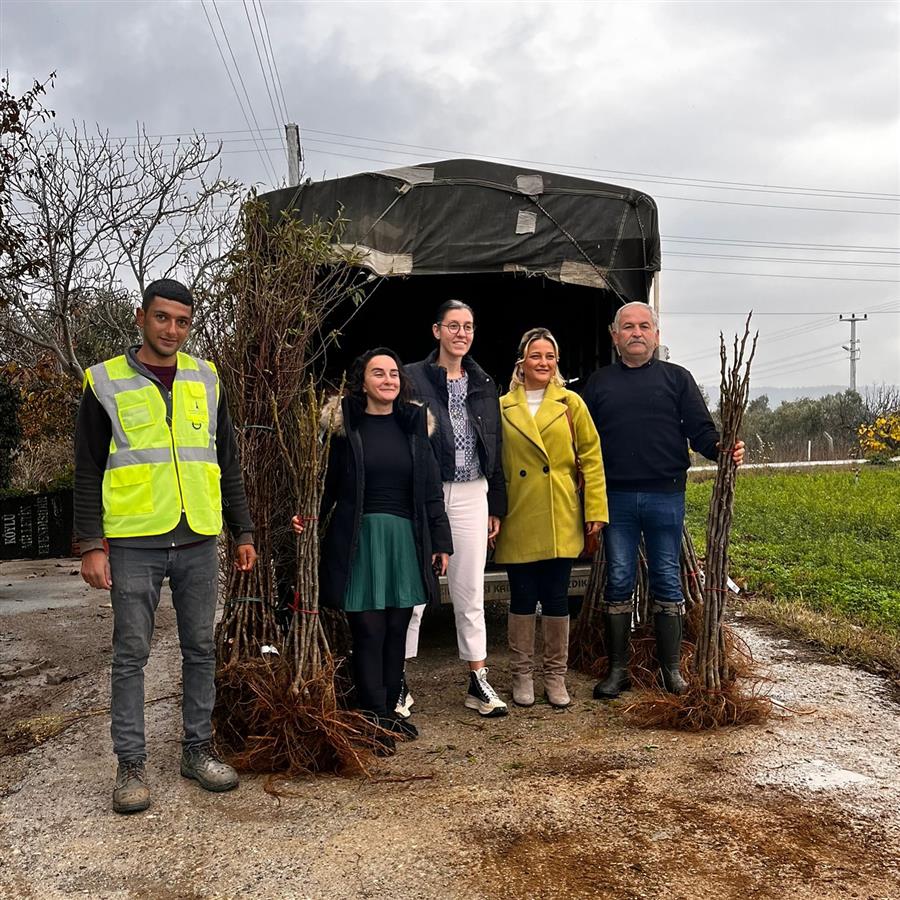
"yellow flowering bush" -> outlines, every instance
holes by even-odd
[[[864,424],[859,427],[858,432],[860,449],[866,459],[886,459],[892,456],[900,454],[900,413],[893,413],[889,415],[878,417],[870,424]]]

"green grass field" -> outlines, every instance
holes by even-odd
[[[836,614],[858,624],[871,627],[894,638],[900,637],[900,469],[863,467],[858,476],[850,471],[740,473],[737,484],[731,546],[731,576],[748,588],[771,599],[802,603],[819,613]],[[699,553],[705,548],[706,519],[713,481],[688,483],[688,525]]]

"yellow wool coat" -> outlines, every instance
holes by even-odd
[[[502,523],[493,559],[500,563],[521,563],[553,558],[575,558],[584,548],[584,521],[609,522],[604,473],[599,436],[585,404],[577,394],[551,383],[536,414],[532,417],[524,388],[520,386],[500,398],[502,431],[502,462],[508,497],[508,512]],[[566,413],[567,407],[571,412],[578,451],[585,479],[584,504],[576,489],[575,453]]]

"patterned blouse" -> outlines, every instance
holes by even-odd
[[[454,435],[455,465],[454,482],[462,482],[473,481],[482,476],[477,451],[477,437],[469,417],[466,405],[468,386],[468,376],[466,372],[458,379],[447,379],[449,401],[448,408]]]

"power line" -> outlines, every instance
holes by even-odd
[[[711,259],[720,259],[771,262],[833,266],[879,267],[892,268],[900,267],[900,263],[861,261],[833,260],[822,260],[803,258],[773,257],[766,257],[730,254],[709,254],[689,252],[666,251],[666,256],[685,257]]]
[[[900,253],[900,247],[869,246],[861,245],[833,244],[819,244],[803,242],[771,241],[758,241],[750,239],[728,239],[707,237],[668,236],[662,234],[661,239],[668,242],[712,244],[718,244],[730,246],[752,246],[764,248],[793,248],[806,251],[855,252],[883,253],[896,254]]]
[[[751,203],[743,201],[717,200],[707,198],[681,197],[666,195],[654,194],[654,199],[664,199],[682,202],[698,202],[711,204],[771,209],[786,209],[800,211],[843,213],[863,215],[894,216],[900,216],[900,212],[872,210],[812,207],[789,204],[779,204]],[[397,167],[398,161],[338,152],[327,150],[310,148],[306,152],[310,154],[322,155],[380,163]],[[371,148],[359,146],[361,150],[384,150],[387,148]],[[687,187],[704,187],[700,185],[681,185]],[[486,159],[483,155],[473,158]],[[318,140],[314,143],[329,143]],[[312,129],[306,129],[307,133],[311,133]],[[308,145],[314,141],[307,141]],[[510,160],[501,160],[502,163]]]
[[[781,359],[774,362],[761,364],[753,366],[753,370],[758,374],[764,374],[771,370],[780,369],[788,364],[799,363],[810,361],[813,356],[821,360],[822,354],[837,350],[834,341],[827,344],[801,353],[792,353],[789,359]]]
[[[803,371],[807,371],[811,369],[820,369],[826,366],[833,366],[842,361],[842,357],[828,356],[827,358],[818,360],[818,361],[799,366],[789,366],[779,371],[773,371],[764,373],[762,377],[780,379],[788,375],[796,374]],[[754,373],[751,370],[751,379]]]
[[[769,332],[760,332],[765,347],[802,335],[806,336],[810,334],[834,326],[833,317],[835,313],[823,311],[813,313],[777,312],[761,312],[754,310],[753,317],[779,315],[804,316],[803,322]],[[900,314],[900,300],[888,300],[862,311],[869,315]],[[701,311],[669,312],[663,311],[661,316],[714,316],[718,318],[724,315],[734,315],[742,317],[746,316],[746,311],[730,312],[705,312]],[[678,361],[682,363],[705,359],[712,355],[709,351],[701,351],[679,357]],[[818,316],[823,320],[816,322],[812,320]]]
[[[284,121],[289,123],[290,119],[273,48],[271,42],[267,20],[262,0],[254,0],[254,7],[257,13],[258,18],[261,14],[264,28],[265,42],[268,46],[267,59],[271,59],[271,63],[275,76],[273,81],[277,86],[276,94],[280,97],[280,105],[284,112]]]
[[[833,343],[801,354],[792,354],[789,359],[759,367],[754,367],[754,374],[769,377],[788,373],[794,371],[794,365],[798,360],[802,362],[805,357],[819,354],[830,349],[837,349]],[[782,340],[797,336],[802,333],[807,334],[834,324],[832,320],[809,326],[803,324],[786,329],[783,334],[777,331],[773,334],[782,336],[772,338],[768,335],[763,338],[765,347]],[[876,305],[865,313],[869,315],[900,313],[900,309],[886,310],[885,307],[891,306],[899,302],[892,300]],[[680,363],[688,362],[713,355],[706,353],[686,356],[676,360]],[[821,312],[814,315],[824,315],[830,318],[836,314],[832,313]],[[807,369],[821,364],[822,360],[813,365],[803,367]],[[830,358],[825,362],[836,362]],[[789,367],[787,371],[782,371],[785,366]],[[760,315],[754,311],[754,316]]]
[[[748,311],[727,311],[723,310],[707,311],[663,311],[659,314],[664,318],[672,316],[685,317],[730,316],[746,317]],[[754,319],[760,316],[790,316],[794,317],[801,316],[830,317],[841,314],[836,311],[827,311],[811,313],[799,310],[791,311],[763,311],[753,310]],[[895,310],[882,310],[878,312],[869,312],[869,315],[889,315],[900,314],[900,309]]]
[[[792,193],[797,196],[820,196],[833,199],[849,199],[876,200],[898,202],[900,195],[883,192],[870,192],[783,186],[767,186],[755,183],[725,181],[675,176],[656,176],[652,174],[557,163],[486,154],[475,154],[465,151],[396,142],[389,142],[374,138],[305,128],[306,133],[349,138],[356,141],[394,145],[377,147],[364,144],[346,144],[342,142],[316,139],[319,144],[416,157],[419,154],[396,148],[402,147],[509,163],[522,163],[589,173],[623,175],[648,179],[656,178],[661,179],[651,182],[704,189],[735,190],[774,194]],[[657,195],[662,199],[703,202],[767,208],[783,208],[810,211],[839,212],[880,215],[900,215],[899,212],[813,207],[778,204],[756,204],[730,201]],[[317,150],[318,154],[396,165],[397,161],[388,159]],[[241,129],[207,133],[212,134],[232,134],[243,133]],[[177,136],[177,132],[159,136],[166,137]]]
[[[233,90],[240,109],[250,132],[252,136],[253,133],[247,113],[229,69],[222,50],[211,19],[206,8],[205,0],[201,0],[201,5],[217,48],[228,78]],[[256,152],[259,154],[264,170],[266,163],[260,147],[257,143]],[[254,134],[254,143],[256,143],[256,138]],[[118,138],[114,140],[122,140]]]
[[[246,0],[242,0],[242,3],[253,43],[270,106],[276,126],[280,124],[285,124],[279,122],[279,115],[276,110],[262,58],[259,48],[247,5]],[[288,151],[282,133],[281,142],[285,153]]]
[[[497,161],[503,163],[520,163],[567,170],[576,170],[583,173],[625,175],[647,179],[658,178],[650,183],[669,184],[676,186],[775,194],[792,194],[798,196],[818,196],[834,199],[855,199],[898,202],[900,195],[883,192],[866,192],[837,189],[770,187],[762,185],[743,187],[755,183],[733,182],[675,176],[656,176],[649,174],[527,159],[489,154],[480,154],[431,146],[382,141],[378,139],[306,128],[305,133],[348,138],[357,141],[369,141],[370,144],[351,144],[323,139],[315,139],[319,144],[407,156],[416,156],[420,154],[397,148],[407,147],[425,151]],[[759,205],[769,208],[792,208],[804,210],[846,212],[872,212],[840,209],[771,204],[741,204],[736,201],[707,201],[736,205]],[[337,153],[331,153],[335,156],[397,165],[397,161],[388,159]],[[213,134],[242,134],[241,130],[207,132]],[[394,146],[372,147],[371,143],[390,144]],[[687,200],[691,198],[675,197],[665,197],[665,199]],[[169,137],[178,135],[174,133],[160,136]],[[900,213],[875,213],[894,215]]]
[[[667,268],[663,270],[667,273],[676,272],[698,274],[736,276],[799,279],[864,282],[898,284],[900,280],[892,279],[857,278],[850,277],[803,275],[779,273],[726,272],[722,271],[673,268]]]
[[[217,0],[211,0],[217,18],[237,75],[247,101],[247,106],[254,125],[262,139],[262,134],[243,77],[232,48],[222,19],[217,7]],[[270,165],[273,178],[272,183],[274,187],[278,181],[274,164],[269,153],[269,149],[263,145]]]
[[[655,194],[653,199],[665,199],[686,202],[699,202],[720,205],[738,206],[756,208],[779,209],[788,209],[802,211],[828,212],[890,216],[899,216],[900,212],[815,207],[781,204],[752,203],[740,201],[717,200],[705,198],[676,197],[668,195]]]
[[[792,339],[800,334],[809,334],[832,326],[833,322],[830,316],[824,321],[813,324],[805,324],[801,326],[792,326],[787,329],[778,329],[768,334],[760,330],[760,337],[766,347],[784,340]],[[713,354],[709,349],[700,352],[690,353],[679,358],[679,362],[691,362],[709,359]],[[754,316],[758,315],[754,311]]]
[[[721,200],[654,194],[654,199],[665,199],[684,202],[699,202],[722,205],[772,209],[786,209],[804,211],[862,214],[885,216],[899,216],[900,211],[869,210],[815,207],[811,207],[789,204],[752,203],[743,201]],[[323,149],[308,149],[308,153],[383,163],[389,165],[398,165],[397,161],[337,152]],[[409,155],[417,155],[401,151],[395,151],[388,148],[369,147],[361,145],[343,145],[338,143],[314,139],[308,143],[344,146],[362,150],[369,150]],[[473,158],[510,162],[516,160],[480,155]],[[552,164],[545,164],[565,171],[578,167],[556,166]],[[708,185],[698,185],[680,184],[676,186],[706,188]],[[867,199],[862,197],[834,197],[834,199]],[[313,129],[305,129],[307,134],[312,133]],[[809,193],[804,196],[815,196]]]
[[[843,361],[843,356],[829,356],[811,363],[799,366],[792,365],[793,360],[785,360],[786,367],[781,370],[774,370],[762,374],[767,378],[781,378],[787,375],[816,368],[821,368],[828,365],[834,365],[839,362]],[[712,382],[716,380],[720,377],[720,371],[713,374],[706,374],[696,379],[698,381],[702,383]],[[751,376],[759,373],[751,370]]]
[[[900,194],[893,194],[885,192],[869,192],[838,189],[812,188],[706,179],[590,167],[573,164],[567,164],[485,154],[474,154],[482,157],[487,156],[504,161],[604,173],[634,177],[665,179],[670,182],[698,182],[697,186],[724,186],[723,189],[746,187],[765,193],[778,193],[782,191],[796,191],[808,195],[820,194],[824,196],[846,195],[852,199],[863,199],[868,198],[879,199],[900,200]],[[474,155],[464,151],[392,141],[386,141],[374,138],[307,128],[306,132],[369,142],[469,157]],[[361,149],[379,149],[391,152],[390,147],[375,148],[361,147]]]

